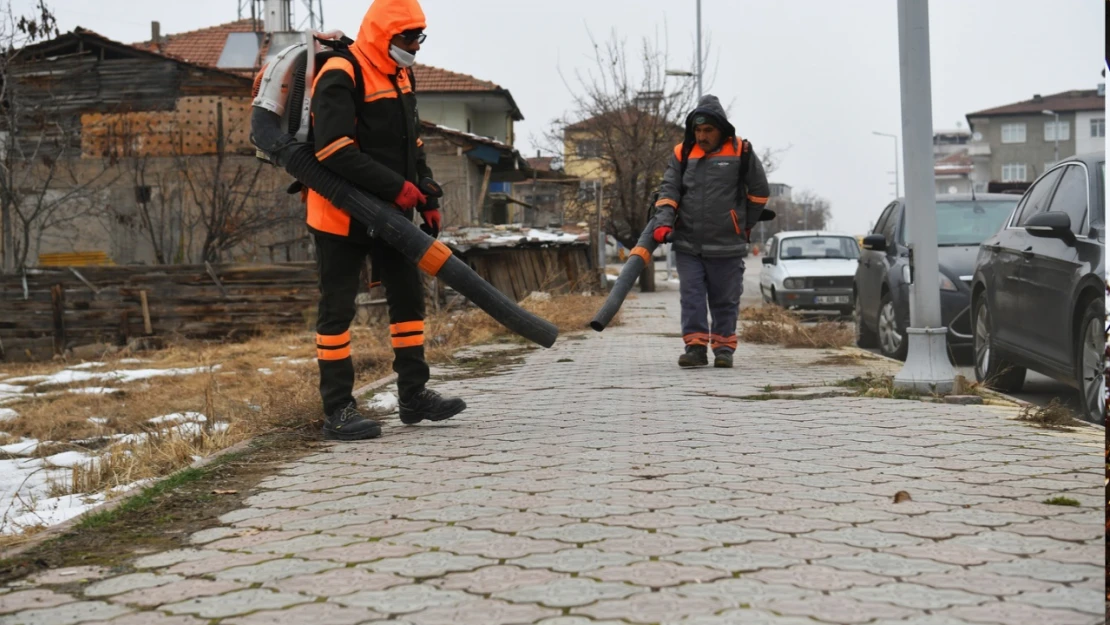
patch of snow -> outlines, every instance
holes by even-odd
[[[273,375],[274,372],[271,369],[267,368],[258,368],[257,371],[262,374],[268,376]]]
[[[366,410],[372,415],[382,415],[389,414],[399,409],[398,397],[392,393],[381,393],[375,395],[366,404]]]
[[[20,456],[21,455],[29,455],[34,453],[41,443],[36,439],[22,439],[18,442],[7,445],[0,446],[0,450],[8,454]]]
[[[218,433],[222,433],[227,431],[230,427],[230,423],[226,422],[217,422],[212,425],[212,431]]]
[[[200,413],[194,412],[187,412],[183,413],[175,413],[149,419],[147,422],[153,424],[179,423],[190,422],[203,422],[207,420],[206,416]]]
[[[9,421],[16,419],[19,415],[15,410],[8,408],[0,408],[0,422],[4,422]]]
[[[57,467],[71,467],[82,465],[87,465],[95,461],[95,457],[79,451],[68,451],[43,458],[44,464]]]
[[[147,361],[141,359],[135,358],[126,358],[118,361],[119,363],[124,364],[137,364],[142,363]]]
[[[0,393],[5,395],[9,394],[14,395],[23,393],[27,390],[27,386],[4,384],[0,384]]]
[[[287,356],[280,356],[276,357],[273,357],[272,360],[276,362],[280,362],[289,360],[290,358]]]
[[[3,533],[10,534],[18,533],[24,529],[37,526],[52,526],[81,515],[98,505],[104,501],[104,494],[94,495],[69,495],[61,497],[38,499],[33,502],[33,509],[9,519],[2,529]]]
[[[94,424],[102,426],[107,424],[110,420],[108,418],[98,417],[91,417],[87,419],[87,421]]]
[[[215,365],[211,367],[204,367],[169,369],[153,369],[121,370],[95,373],[67,370],[63,370],[48,376],[31,376],[9,380],[7,382],[17,382],[43,384],[67,384],[97,380],[105,381],[109,380],[124,383],[159,377],[191,375],[220,369],[221,365]]]
[[[290,359],[284,362],[285,364],[289,364],[293,365],[309,363],[317,361],[313,358],[300,358],[298,359]]]
[[[78,394],[85,394],[98,395],[118,393],[123,391],[120,389],[105,387],[83,387],[85,388],[68,389],[68,392]]]
[[[538,291],[534,291],[529,294],[525,301],[547,302],[551,300],[551,294],[546,292]]]
[[[106,366],[106,363],[100,362],[88,362],[69,367],[69,369],[74,370],[82,370],[87,369],[98,368]]]

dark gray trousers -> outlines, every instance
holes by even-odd
[[[736,331],[739,312],[740,298],[743,292],[744,259],[740,257],[718,258],[709,258],[678,252],[676,256],[676,265],[680,281],[682,330],[685,345],[712,346],[715,353],[733,352],[737,345]],[[708,323],[707,314],[712,315],[712,326]]]

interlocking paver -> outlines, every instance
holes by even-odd
[[[315,597],[336,597],[361,591],[381,590],[409,583],[408,579],[389,573],[375,573],[357,568],[341,568],[326,571],[322,573],[293,577],[268,583],[266,586],[285,592],[303,594]]]
[[[495,565],[467,572],[454,573],[426,582],[440,588],[454,590],[460,590],[480,595],[486,595],[528,586],[533,586],[560,579],[567,579],[566,575],[539,569],[523,569],[518,567],[505,565]]]
[[[113,596],[109,600],[114,603],[139,606],[154,607],[164,604],[179,602],[199,597],[212,596],[228,593],[233,591],[246,589],[249,585],[242,583],[219,581],[215,581],[193,578],[153,588],[147,588]]]
[[[706,583],[730,575],[718,569],[694,566],[682,566],[667,562],[637,562],[628,566],[603,568],[583,574],[583,576],[605,581],[620,581],[653,588],[660,588],[679,585],[688,582]]]
[[[110,619],[132,612],[130,608],[97,601],[85,601],[65,604],[47,608],[26,610],[0,617],[0,625],[72,625],[83,622]]]
[[[229,617],[267,609],[281,609],[312,601],[309,597],[288,593],[281,593],[264,589],[248,589],[214,597],[197,598],[161,606],[160,610],[176,614],[189,614],[211,619]]]
[[[58,593],[45,589],[28,589],[0,595],[0,614],[4,614],[29,610],[53,607],[62,604],[74,602],[78,600],[68,595]]]
[[[943,616],[949,616],[962,619],[975,624],[994,625],[1094,625],[1103,621],[1086,613],[1068,610],[1047,609],[1027,604],[1006,602],[972,607],[966,606],[952,609],[939,613]]]
[[[82,566],[44,571],[29,578],[31,582],[42,585],[69,584],[87,581],[99,580],[112,574],[110,569],[97,566]]]
[[[648,590],[617,582],[604,582],[582,578],[574,579],[559,579],[535,585],[521,587],[494,593],[493,597],[516,603],[535,603],[550,607],[563,608],[588,605],[600,600],[626,597]]]
[[[408,577],[417,578],[438,577],[450,572],[472,570],[492,564],[497,564],[496,560],[474,556],[460,556],[444,552],[427,552],[399,558],[389,558],[360,565],[359,566],[373,571],[394,573]]]
[[[405,617],[415,625],[517,625],[523,623],[532,623],[542,618],[557,615],[560,611],[532,605],[522,605],[500,601],[483,599],[440,608],[431,608]]]
[[[405,428],[387,419],[385,439],[368,446],[328,444],[261,481],[242,509],[221,516],[222,525],[191,535],[195,547],[141,557],[103,582],[58,570],[0,591],[0,613],[7,617],[113,622],[114,612],[81,614],[82,610],[152,610],[123,614],[117,625],[201,625],[215,618],[231,625],[283,623],[405,625],[629,625],[637,623],[701,625],[800,625],[804,623],[890,625],[1063,625],[1101,621],[1104,552],[1102,439],[1093,429],[1049,433],[1012,421],[1017,410],[841,396],[812,400],[742,401],[770,384],[820,388],[851,376],[898,370],[886,361],[830,366],[814,364],[829,352],[740,344],[737,358],[762,365],[737,371],[704,370],[676,376],[670,353],[679,310],[673,289],[642,295],[625,303],[625,324],[525,355],[490,378],[453,377],[459,367],[435,367],[439,389],[466,397],[470,408],[462,418],[440,426]],[[105,594],[106,602],[90,602],[42,590],[51,583]],[[1056,494],[1075,498],[1079,508],[1041,504]],[[482,346],[469,350],[486,358],[502,346]],[[912,501],[893,503],[900,489],[911,493]]]
[[[860,571],[844,571],[817,565],[801,565],[783,569],[777,569],[755,572],[744,577],[774,584],[786,584],[818,591],[827,591],[842,590],[857,587],[873,587],[890,582],[889,578],[874,575]]]
[[[183,580],[181,576],[170,574],[164,575],[149,573],[137,573],[108,579],[93,584],[83,589],[83,594],[88,597],[103,597],[121,594],[136,590],[158,587]]]
[[[249,615],[221,621],[221,625],[273,625],[277,624],[346,625],[358,625],[372,620],[379,621],[383,618],[382,614],[366,608],[349,607],[326,603],[313,603],[279,611],[260,611]]]

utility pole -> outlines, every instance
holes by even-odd
[[[607,283],[606,266],[607,262],[606,243],[606,238],[603,227],[603,215],[602,211],[603,203],[603,180],[595,179],[595,191],[598,238],[597,236],[598,247],[599,286],[603,290],[607,288]]]
[[[935,172],[932,151],[933,139],[928,0],[898,0],[898,8],[903,154],[906,165],[906,211],[910,244],[911,290],[911,323],[904,340],[908,340],[908,352],[905,365],[895,378],[896,386],[921,392],[944,394],[952,391],[955,374],[947,354],[947,330],[941,323],[937,235]]]
[[[697,62],[696,66],[697,82],[697,94],[699,102],[703,94],[702,88],[703,84],[702,53],[702,21],[701,0],[696,0],[697,30],[696,38],[697,44]]]

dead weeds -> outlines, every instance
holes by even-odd
[[[819,349],[840,348],[853,345],[855,341],[855,329],[849,324],[822,320],[812,324],[804,324],[794,315],[782,307],[765,305],[742,309],[741,317],[745,322],[741,331],[741,338],[746,342],[758,344],[776,344],[791,348],[812,348]]]
[[[1057,399],[1052,399],[1047,406],[1037,406],[1029,405],[1024,407],[1016,419],[1040,428],[1063,431],[1071,431],[1078,424],[1071,410]]]

